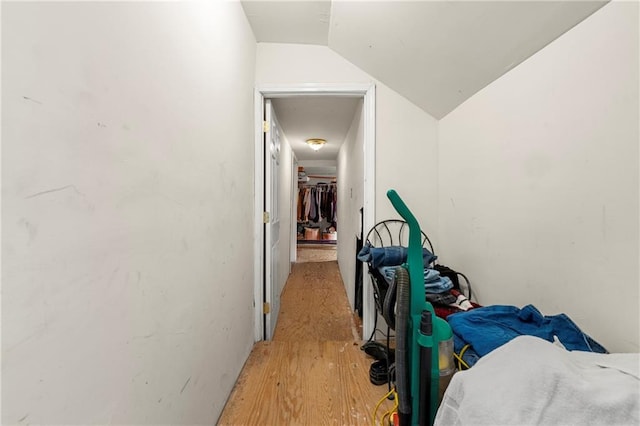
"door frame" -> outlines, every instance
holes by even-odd
[[[375,215],[375,132],[376,128],[375,117],[375,83],[366,84],[311,84],[289,85],[261,85],[256,87],[254,91],[254,129],[255,133],[254,150],[254,338],[256,342],[264,339],[263,332],[264,328],[263,307],[263,255],[264,227],[263,221],[264,173],[263,114],[265,98],[283,98],[301,96],[335,96],[360,97],[364,98],[363,109],[364,156],[363,167],[364,171],[363,175],[364,183],[363,205],[364,209],[363,221],[364,229],[368,230],[374,225]],[[375,311],[372,289],[363,283],[363,336],[369,336],[373,331]]]
[[[299,164],[295,153],[292,149],[291,179],[290,198],[292,200],[290,213],[291,223],[290,253],[289,266],[289,274],[291,273],[293,264],[297,261],[297,220],[292,219],[297,216],[298,193],[297,189],[298,173],[297,169]]]
[[[280,146],[281,142],[280,138],[284,138],[270,98],[264,100],[265,105],[263,119],[269,127],[263,130],[263,145],[266,151],[263,160],[263,166],[265,167],[263,188],[265,193],[263,201],[265,210],[269,212],[268,222],[263,225],[264,236],[263,283],[263,299],[270,304],[270,309],[267,313],[263,313],[263,335],[265,339],[272,339],[279,312],[281,288],[279,278],[282,265],[280,261],[279,251],[281,242],[280,233],[281,219],[280,190],[281,178],[280,168],[284,166],[281,161]],[[276,146],[272,145],[275,138]]]

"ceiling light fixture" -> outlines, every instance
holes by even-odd
[[[315,151],[319,150],[326,144],[326,140],[324,139],[317,138],[313,138],[311,139],[307,139],[306,142],[309,147]]]

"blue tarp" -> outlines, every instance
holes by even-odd
[[[454,334],[454,349],[458,354],[465,345],[470,344],[471,348],[466,351],[463,359],[470,365],[474,364],[478,358],[483,356],[500,346],[521,335],[530,335],[539,337],[553,343],[555,335],[567,350],[576,350],[601,353],[607,353],[606,349],[587,335],[565,314],[560,314],[552,316],[544,316],[532,305],[528,305],[520,309],[514,306],[494,305],[474,309],[467,312],[456,313],[448,316],[447,320],[451,326]]]

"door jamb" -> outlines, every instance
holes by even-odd
[[[263,158],[264,154],[263,133],[263,108],[265,98],[276,98],[315,95],[323,96],[334,96],[363,97],[364,132],[364,139],[363,143],[364,157],[363,167],[364,171],[364,191],[363,198],[364,210],[363,219],[364,233],[374,225],[375,210],[375,84],[321,84],[285,85],[262,85],[255,88],[254,95],[254,127],[255,131],[254,156],[254,341],[263,340],[263,246],[264,232],[263,221],[264,171]],[[372,289],[363,283],[363,336],[369,336],[373,331],[375,311]],[[367,278],[363,275],[363,281]]]
[[[291,208],[291,212],[290,216],[291,220],[290,228],[291,232],[290,244],[289,273],[290,274],[292,270],[292,266],[297,260],[297,218],[294,220],[297,214],[298,194],[297,188],[298,176],[298,159],[292,149],[291,151],[292,157],[290,190]]]

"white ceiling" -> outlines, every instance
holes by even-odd
[[[442,118],[474,94],[535,53],[604,5],[607,1],[479,1],[351,1],[337,0],[305,1],[259,1],[241,1],[257,42],[273,42],[326,45],[436,118]],[[355,107],[355,99],[335,98],[278,98],[274,103],[279,120],[299,159],[334,159],[349,128]],[[309,137],[326,138],[330,143],[316,154],[301,143]]]
[[[288,98],[277,98],[272,100],[277,119],[299,161],[300,160],[335,160],[341,145],[345,138],[352,123],[357,106],[362,103],[362,98],[326,96],[299,96]],[[316,153],[304,143],[308,138],[320,138],[328,140],[326,145]]]
[[[475,1],[353,2],[333,1],[328,46],[438,119],[443,117],[471,96],[535,53],[602,6],[605,2],[549,1]]]
[[[291,43],[306,44],[327,45],[331,6],[331,1],[326,0],[320,1],[262,1],[243,1],[242,5],[258,42]]]

